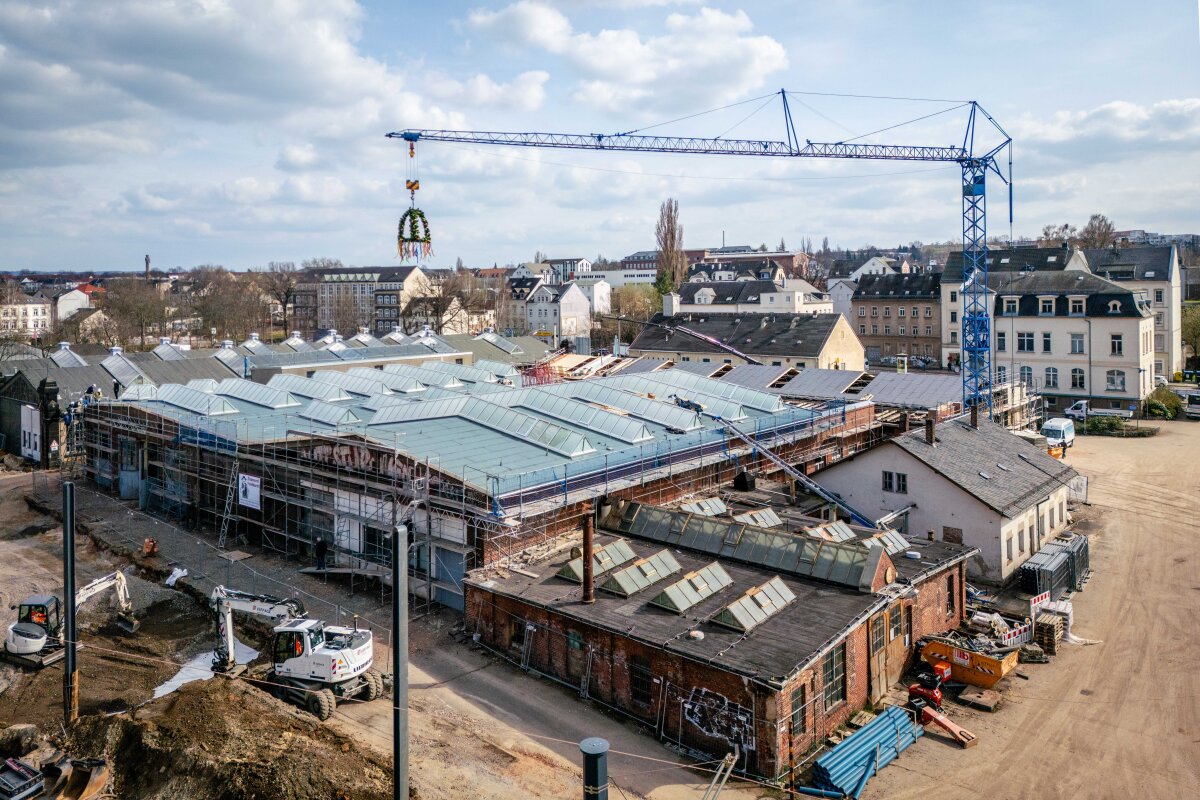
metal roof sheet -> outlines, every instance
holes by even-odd
[[[266,385],[289,393],[295,396],[332,402],[350,400],[351,396],[340,386],[326,382],[289,374],[278,374],[271,377]]]
[[[275,387],[237,378],[229,378],[221,382],[216,389],[216,394],[237,398],[253,404],[267,408],[278,409],[297,406],[301,405],[300,401],[286,391]]]
[[[704,427],[697,412],[657,400],[653,400],[597,382],[579,381],[543,387],[548,391],[599,404],[603,407],[622,411],[632,416],[678,430],[689,431]]]
[[[339,406],[318,400],[313,400],[297,414],[305,419],[334,426],[358,423],[362,420],[348,408],[344,406]]]
[[[639,376],[643,379],[689,389],[699,393],[728,400],[750,409],[768,413],[774,413],[785,408],[782,400],[774,394],[729,383],[719,380],[697,376],[681,370],[670,369]]]
[[[313,374],[312,379],[341,387],[351,393],[366,396],[371,396],[379,394],[389,394],[393,392],[382,379],[332,370],[318,370]]]
[[[226,400],[218,396],[207,394],[185,386],[176,384],[167,384],[159,387],[155,400],[203,416],[217,416],[238,413],[236,408]]]

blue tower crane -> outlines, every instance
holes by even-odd
[[[989,315],[987,305],[987,244],[986,177],[991,171],[1008,187],[1010,224],[1012,219],[1012,180],[1011,136],[974,100],[961,105],[969,108],[962,145],[938,146],[873,144],[844,141],[825,143],[799,140],[785,89],[778,92],[783,109],[785,140],[765,140],[638,135],[634,132],[610,134],[582,134],[411,129],[385,134],[412,144],[421,141],[605,151],[813,158],[855,159],[957,163],[962,171],[962,203],[963,272],[961,326],[961,358],[963,401],[965,407],[978,406],[992,416],[992,381]],[[982,119],[1000,134],[999,144],[976,148],[976,124]],[[1006,170],[998,158],[1007,151]]]

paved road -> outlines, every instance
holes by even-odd
[[[1103,643],[1088,647],[1069,646],[1049,665],[1026,665],[1030,681],[1007,680],[1006,705],[993,715],[952,708],[952,717],[980,736],[978,746],[964,752],[929,734],[871,782],[864,798],[986,797],[990,800],[1074,798],[1171,798],[1200,796],[1200,715],[1197,695],[1200,654],[1200,558],[1196,525],[1200,515],[1200,424],[1182,421],[1164,424],[1159,437],[1141,440],[1079,437],[1068,461],[1091,479],[1092,520],[1083,526],[1091,535],[1093,579],[1075,599],[1075,634]]]

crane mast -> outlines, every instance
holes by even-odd
[[[992,172],[1008,187],[1009,220],[1012,221],[1011,136],[975,101],[968,101],[967,124],[961,145],[909,145],[801,141],[795,128],[785,89],[778,92],[782,104],[786,135],[784,140],[768,140],[636,135],[632,133],[590,134],[409,129],[389,133],[385,136],[408,142],[411,148],[420,141],[599,151],[798,158],[855,159],[955,163],[961,167],[962,205],[963,276],[960,333],[962,392],[964,407],[976,406],[992,415],[992,380],[989,315],[987,307],[987,246],[986,173]],[[999,134],[1001,141],[991,147],[976,146],[977,123],[981,120]],[[998,158],[1005,151],[1008,155],[1006,171]]]

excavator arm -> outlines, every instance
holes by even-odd
[[[119,624],[122,628],[131,633],[136,631],[141,624],[132,615],[133,609],[126,577],[122,572],[117,571],[96,579],[79,589],[76,593],[76,609],[80,608],[89,599],[112,588],[115,593]]]
[[[290,619],[306,618],[306,612],[300,600],[242,592],[219,585],[213,591],[210,597],[210,603],[217,618],[220,641],[213,660],[214,671],[226,672],[233,669],[236,665],[233,611],[241,611],[277,623]]]

